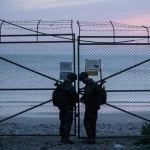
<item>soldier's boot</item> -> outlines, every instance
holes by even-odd
[[[71,140],[67,137],[63,137],[62,139],[62,143],[65,144],[75,144],[75,142]]]
[[[87,139],[80,141],[84,144],[94,144],[95,142],[95,137],[94,139],[91,135],[91,137],[88,137]]]

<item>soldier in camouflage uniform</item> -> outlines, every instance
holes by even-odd
[[[72,84],[76,79],[77,81],[77,75],[73,73],[69,73],[66,80],[64,80],[63,85],[63,91],[62,89],[63,94],[62,99],[63,99],[63,103],[61,107],[59,107],[60,113],[59,115],[60,119],[60,130],[61,142],[65,144],[69,143],[70,144],[74,144],[74,142],[69,139],[69,135],[70,133],[73,120],[73,108],[78,101],[79,101],[79,97],[77,92],[75,90]]]
[[[81,98],[81,102],[84,102],[85,106],[84,122],[84,126],[88,137],[87,139],[82,141],[82,143],[93,144],[95,143],[96,129],[97,113],[100,108],[99,103],[98,105],[98,100],[96,90],[95,90],[97,85],[96,82],[89,78],[87,73],[85,72],[81,72],[78,77],[80,81],[81,81],[85,84],[86,84],[84,88],[84,93],[82,97]]]

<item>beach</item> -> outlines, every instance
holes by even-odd
[[[122,150],[141,150],[142,145],[138,146],[134,144],[141,138],[137,137],[140,136],[141,131],[141,127],[146,123],[134,120],[133,119],[132,122],[121,123],[123,122],[117,123],[107,122],[99,124],[98,122],[97,126],[96,139],[96,143],[91,145],[87,144],[82,144],[81,142],[86,136],[83,125],[80,126],[80,134],[81,138],[78,138],[78,131],[76,135],[77,136],[70,136],[71,140],[75,141],[75,145],[64,144],[60,143],[60,138],[58,130],[59,130],[59,124],[54,124],[49,123],[48,118],[38,118],[28,117],[24,118],[18,117],[18,121],[17,123],[16,121],[17,119],[11,120],[6,123],[2,123],[0,127],[0,133],[2,134],[0,137],[0,150],[54,150],[52,149],[61,150],[86,150],[84,149],[93,150],[114,150],[114,146],[117,144],[121,145],[124,149]],[[118,120],[122,117],[124,117],[120,115],[120,118],[118,117],[117,116]],[[73,127],[71,133],[73,133]],[[149,149],[145,149],[143,150],[147,150]],[[10,136],[7,135],[12,135]]]
[[[71,140],[75,141],[75,145],[64,144],[60,143],[59,128],[59,124],[57,118],[55,121],[54,117],[51,121],[52,117],[47,118],[43,117],[39,118],[27,117],[18,117],[5,122],[0,124],[0,150],[54,150],[52,149],[61,150],[86,150],[84,149],[93,150],[114,150],[114,146],[117,144],[123,146],[124,150],[136,150],[141,149],[142,145],[137,146],[133,143],[138,142],[141,131],[141,126],[146,124],[142,120],[140,121],[135,119],[135,120],[131,119],[131,120],[127,122],[123,122],[121,121],[124,116],[125,118],[125,115],[121,115],[117,116],[117,119],[112,123],[111,121],[107,120],[106,122],[105,118],[104,120],[106,113],[101,120],[102,121],[98,120],[97,126],[96,139],[96,143],[91,145],[87,144],[82,144],[81,142],[86,136],[84,128],[82,123],[81,122],[80,130],[80,134],[81,138],[78,138],[78,132],[77,132],[76,136],[70,136]],[[74,129],[72,128],[71,134],[74,134]],[[120,120],[120,123],[118,123],[118,120]],[[77,125],[77,129],[78,131],[78,126]]]
[[[54,149],[59,150],[86,150],[84,149],[93,150],[114,150],[114,145],[119,144],[123,146],[125,150],[141,150],[142,145],[136,146],[134,143],[138,141],[141,134],[141,129],[143,125],[147,122],[137,117],[114,108],[106,105],[101,106],[100,110],[98,111],[98,115],[96,135],[96,144],[90,145],[81,143],[81,139],[86,138],[86,133],[83,125],[84,109],[84,105],[80,103],[80,112],[79,125],[78,122],[78,118],[76,118],[76,137],[75,134],[75,125],[73,121],[71,133],[71,139],[75,141],[74,145],[67,145],[60,143],[59,128],[59,109],[53,106],[51,102],[42,106],[36,108],[32,110],[28,111],[8,120],[1,123],[0,126],[0,150],[50,150]],[[149,106],[148,104],[133,104],[125,103],[121,104],[115,103],[111,103],[111,105],[126,111],[144,118],[149,119],[150,115]],[[8,104],[6,103],[0,106],[1,110],[0,120],[6,118],[30,108],[38,104],[36,103],[18,104],[10,103]],[[78,134],[80,134],[80,138],[78,138]]]
[[[0,135],[59,135],[59,112],[58,108],[55,107],[49,104],[50,105],[44,105],[29,111],[16,116],[1,123],[0,130]],[[141,131],[141,127],[146,123],[146,121],[142,119],[132,115],[116,109],[112,108],[108,106],[104,105],[105,106],[101,106],[101,108],[98,112],[97,127],[97,137],[124,136],[139,136]],[[145,107],[144,111],[142,109],[144,106],[131,107],[123,106],[116,105],[117,109],[118,107],[131,113],[139,116],[143,118],[149,119],[150,114],[149,107]],[[0,120],[4,119],[20,112],[29,108],[31,108],[31,105],[14,107],[16,108],[14,110],[11,105],[7,105],[7,106],[0,107],[3,113],[1,113]],[[80,118],[76,117],[76,129],[81,133],[79,133],[81,137],[86,137],[86,135],[83,123],[84,113],[84,107],[80,106],[81,111],[79,117]],[[73,122],[71,133],[73,136],[75,133],[75,122]]]

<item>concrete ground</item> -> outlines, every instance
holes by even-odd
[[[76,142],[72,145],[68,144],[64,144],[60,143],[60,136],[1,136],[0,139],[0,150],[42,150],[48,150],[55,149],[57,150],[61,149],[68,150],[86,150],[84,149],[91,150],[114,150],[114,145],[119,144],[123,146],[124,148],[124,150],[148,150],[146,149],[142,149],[141,146],[135,146],[134,144],[137,140],[138,142],[138,138],[100,138],[96,139],[96,143],[94,144],[88,145],[90,144],[82,144],[81,141],[83,139],[77,139],[79,138],[75,136],[71,136],[70,139]]]

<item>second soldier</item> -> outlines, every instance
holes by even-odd
[[[97,84],[96,82],[89,78],[87,73],[85,72],[81,72],[79,75],[79,81],[82,81],[85,85],[84,89],[84,93],[82,97],[81,98],[81,102],[84,102],[85,106],[84,122],[84,126],[88,137],[87,139],[82,141],[82,143],[93,144],[95,143],[96,130],[96,126],[97,116],[98,111],[100,108],[98,101],[97,93],[95,91]]]

